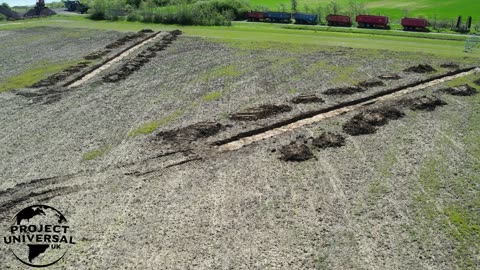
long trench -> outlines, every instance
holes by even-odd
[[[471,67],[450,72],[410,84],[394,88],[381,91],[371,95],[350,101],[339,103],[330,107],[304,113],[289,119],[278,122],[265,127],[260,128],[240,133],[232,137],[214,142],[220,151],[230,151],[239,149],[247,145],[285,133],[299,128],[308,125],[361,108],[370,104],[380,101],[395,99],[401,96],[437,85],[443,83],[480,72],[480,67]]]

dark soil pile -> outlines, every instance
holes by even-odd
[[[298,104],[313,103],[323,103],[324,101],[323,99],[315,95],[300,95],[292,99],[292,103]]]
[[[377,129],[366,121],[362,119],[353,118],[347,122],[343,125],[343,130],[348,134],[354,136],[356,136],[375,133]]]
[[[371,134],[376,132],[376,126],[380,126],[385,125],[391,120],[395,120],[404,117],[405,115],[403,112],[396,108],[392,107],[382,107],[362,112],[356,115],[350,120],[344,124],[343,129],[347,134],[354,136],[366,134]]]
[[[145,33],[151,33],[155,32],[151,29],[143,29],[138,32]]]
[[[111,52],[109,51],[111,50],[98,50],[100,51],[93,52],[85,56],[84,59],[89,60],[95,60],[101,58]]]
[[[447,103],[437,97],[422,96],[417,98],[407,99],[401,101],[402,104],[408,107],[413,110],[417,110],[434,111],[438,106],[442,106],[447,105]]]
[[[444,68],[453,69],[458,69],[459,67],[459,65],[454,63],[443,63],[445,64],[441,64],[440,67]]]
[[[109,49],[114,49],[123,46],[127,43],[129,42],[145,36],[145,32],[140,31],[140,32],[133,34],[129,34],[121,38],[110,44],[109,44],[104,48]]]
[[[429,73],[437,71],[431,66],[427,64],[421,64],[419,65],[410,67],[404,70],[405,72],[422,73]]]
[[[280,153],[281,155],[280,159],[285,161],[300,162],[308,160],[312,158],[314,158],[314,156],[312,152],[309,147],[303,144],[299,144],[293,143],[292,144],[284,146],[280,149]]]
[[[40,9],[35,7],[36,8],[31,9],[24,14],[24,17],[30,17],[45,16],[49,16],[54,15],[57,13],[52,10],[46,7]]]
[[[386,80],[397,80],[401,79],[401,76],[397,74],[386,74],[378,76],[379,79]]]
[[[329,89],[324,92],[324,94],[329,95],[349,95],[357,93],[366,91],[366,89],[362,87],[356,86],[352,86],[354,87],[335,88]]]
[[[230,115],[230,119],[240,121],[252,121],[266,118],[282,113],[291,111],[293,109],[287,105],[275,105],[267,104],[262,106],[247,109],[244,111]]]
[[[162,139],[166,141],[177,142],[181,143],[182,142],[190,142],[209,137],[214,135],[224,129],[224,126],[219,123],[215,122],[200,122],[202,123],[197,123],[189,126],[178,129],[159,132],[156,136],[156,140]]]
[[[158,54],[155,52],[161,51],[168,47],[168,44],[171,44],[173,40],[175,40],[177,36],[170,33],[157,42],[140,53],[134,58],[125,63],[119,70],[113,72],[103,76],[102,81],[110,83],[117,82],[126,78],[130,75],[135,71],[139,70],[145,63],[149,62],[151,58],[155,57]],[[176,33],[178,32],[172,31]]]
[[[452,95],[461,96],[471,96],[477,94],[477,93],[476,89],[472,87],[467,84],[463,85],[449,88],[442,89],[441,91]]]
[[[381,81],[373,80],[369,80],[371,81],[364,81],[359,83],[358,86],[363,88],[367,88],[376,87],[385,86],[385,83]]]
[[[345,137],[339,134],[337,134],[329,132],[325,132],[318,137],[313,139],[312,144],[316,147],[323,149],[331,147],[340,147],[345,145]]]
[[[473,82],[476,83],[474,84],[480,85],[480,79],[477,80]]]
[[[62,71],[52,75],[45,79],[39,81],[33,84],[32,87],[41,87],[52,86],[59,82],[64,80],[73,74],[79,72],[83,69],[89,65],[89,62],[79,62],[79,63],[73,66],[69,67]]]

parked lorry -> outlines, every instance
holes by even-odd
[[[293,15],[293,19],[294,19],[296,24],[304,24],[317,25],[319,20],[318,15],[301,13],[294,13]]]
[[[416,31],[420,30],[423,31],[427,31],[428,22],[426,19],[420,18],[403,18],[401,21],[401,26],[402,24],[404,30],[407,31]]]
[[[263,21],[265,18],[264,12],[252,11],[246,13],[248,21]]]
[[[352,25],[351,18],[348,16],[331,14],[329,15],[328,15],[326,19],[329,26],[338,26],[351,27]]]
[[[291,13],[281,12],[265,12],[264,15],[265,15],[265,19],[270,22],[281,22],[290,23],[291,21],[292,15]]]
[[[388,29],[389,18],[386,16],[365,15],[364,15],[357,15],[356,18],[356,22],[358,23],[358,27],[363,28],[381,28]]]

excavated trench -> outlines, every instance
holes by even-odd
[[[286,120],[281,121],[264,127],[243,132],[229,138],[217,141],[213,143],[221,151],[230,151],[239,149],[244,146],[294,130],[301,127],[321,121],[325,119],[329,118],[349,112],[380,101],[394,99],[398,98],[406,94],[421,90],[449,81],[476,73],[480,72],[480,68],[476,67],[471,67],[450,72],[403,86],[398,87],[381,91],[371,95],[354,100],[340,103],[330,107],[307,112]]]
[[[116,63],[122,60],[138,49],[144,46],[149,43],[153,42],[156,37],[165,33],[163,32],[157,32],[131,45],[105,60],[101,63],[95,66],[83,73],[78,76],[72,80],[65,83],[63,86],[68,88],[77,87],[85,83],[97,75],[101,72],[109,68]]]

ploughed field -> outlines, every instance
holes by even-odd
[[[125,34],[108,31],[82,31],[82,37],[73,42],[59,34],[65,29],[44,27],[25,30],[0,31],[0,35],[10,37],[16,45],[2,47],[1,54],[16,59],[0,72],[1,86],[13,78],[24,79],[42,60],[45,73],[28,87],[0,92],[1,146],[0,216],[5,227],[15,212],[28,205],[40,202],[60,208],[75,228],[78,240],[66,259],[67,268],[82,268],[237,269],[450,269],[454,268],[475,269],[479,264],[479,218],[480,102],[479,70],[470,70],[479,60],[471,57],[445,58],[429,54],[246,41],[226,42],[183,35],[179,32],[144,32]],[[12,256],[6,256],[6,267],[20,268]],[[68,63],[63,67],[51,68],[53,62]],[[311,117],[320,117],[304,125],[298,123]],[[418,85],[426,85],[414,91],[401,91]],[[41,33],[54,39],[34,38]],[[1,253],[9,253],[2,245]]]

